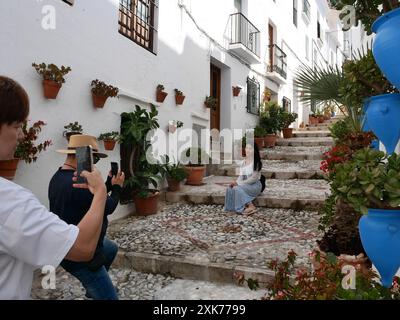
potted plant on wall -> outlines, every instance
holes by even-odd
[[[159,128],[159,124],[156,117],[158,113],[154,105],[151,105],[151,111],[149,112],[137,105],[134,112],[128,113],[122,113],[121,118],[122,122],[120,139],[122,143],[131,148],[131,152],[129,156],[129,170],[130,178],[125,181],[125,186],[132,189],[132,194],[135,204],[137,215],[149,215],[157,213],[160,193],[157,187],[160,179],[161,167],[159,163],[147,160],[147,154],[151,147],[151,143],[148,139],[148,133]],[[150,185],[154,186],[151,189]]]
[[[119,140],[119,136],[120,138],[119,132],[114,131],[112,132],[102,133],[98,138],[99,141],[103,141],[105,150],[111,151],[114,150],[115,146],[115,145]]]
[[[69,142],[70,137],[73,135],[75,135],[82,134],[83,130],[82,125],[81,125],[76,121],[77,122],[72,122],[64,126],[65,132],[64,130],[63,135]]]
[[[163,161],[162,170],[162,176],[166,176],[168,184],[168,190],[172,192],[176,192],[180,190],[180,183],[187,178],[188,174],[184,167],[178,162],[179,163],[171,163],[168,155],[165,155],[162,160]]]
[[[182,92],[177,89],[175,89],[175,95],[176,105],[182,105],[185,99],[185,97]]]
[[[22,129],[24,134],[23,140],[19,141],[14,155],[14,159],[10,160],[4,160],[0,161],[0,176],[5,178],[11,180],[15,177],[15,175],[19,161],[22,160],[29,164],[35,162],[36,162],[38,154],[44,151],[52,144],[52,140],[47,140],[39,144],[35,144],[35,142],[38,138],[40,132],[45,124],[43,121],[36,121],[32,126],[28,128],[28,123],[24,122]]]
[[[43,63],[39,64],[33,63],[32,65],[38,73],[42,76],[43,80],[44,96],[48,99],[56,99],[59,91],[62,85],[65,81],[64,76],[70,72],[72,68],[62,66],[60,68],[54,64],[48,64]]]
[[[293,137],[293,128],[289,128],[290,125],[294,122],[295,122],[298,116],[298,114],[296,113],[292,113],[284,111],[280,113],[280,125],[282,129],[284,139],[288,139]]]
[[[156,92],[156,101],[162,103],[163,103],[168,95],[168,93],[166,92],[164,92],[165,87],[163,85],[159,84],[157,87]]]
[[[233,92],[233,96],[236,97],[238,97],[240,93],[242,88],[239,86],[233,86],[232,88]]]
[[[199,148],[192,147],[185,150],[183,155],[183,159],[189,159],[188,163],[185,167],[188,176],[185,184],[195,186],[199,186],[203,184],[203,179],[205,172],[206,168],[205,164],[210,161],[210,157],[203,149]]]
[[[110,97],[112,98],[117,96],[119,92],[118,88],[107,84],[97,79],[91,82],[91,88],[93,103],[95,107],[99,108],[103,108],[107,99]]]
[[[215,98],[211,96],[207,96],[204,102],[205,107],[213,110],[216,110],[217,105],[218,101],[217,98]]]
[[[174,133],[176,132],[177,128],[179,128],[183,127],[184,123],[182,121],[172,120],[174,121],[169,121],[168,127],[168,131],[173,134]]]

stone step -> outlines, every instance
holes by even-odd
[[[331,135],[330,131],[294,131],[293,134],[294,137],[301,138],[322,137],[330,137]]]
[[[297,130],[302,131],[327,131],[329,130],[329,126],[309,126],[304,128],[300,128]]]
[[[319,160],[315,160],[293,161],[292,162],[279,160],[263,160],[263,167],[262,174],[268,179],[288,180],[291,179],[323,179],[323,174],[321,170],[320,171],[321,161]],[[235,164],[228,165],[220,165],[216,174],[220,176],[224,176],[237,177],[239,174],[239,166]]]
[[[291,147],[285,146],[283,147],[279,146],[271,149],[264,149],[260,151],[261,158],[267,160],[284,160],[291,161],[314,160],[322,160],[323,156],[323,153],[327,152],[330,148],[326,146],[312,147]]]
[[[326,200],[326,194],[330,192],[329,186],[327,182],[323,180],[268,180],[266,186],[266,190],[255,200],[255,204],[260,207],[292,209],[301,210],[316,210]],[[183,185],[180,192],[166,192],[165,199],[167,202],[174,203],[185,202],[195,204],[213,204],[224,205],[225,201],[225,194],[229,184],[236,180],[231,177],[221,176],[212,176],[205,179],[204,186],[191,186]]]
[[[299,147],[306,146],[310,147],[317,146],[333,146],[334,142],[333,138],[329,137],[312,137],[302,138],[294,137],[296,138],[284,139],[278,139],[277,142],[277,146],[288,146]]]
[[[318,213],[314,211],[296,211],[284,209],[275,209],[261,208],[253,215],[249,217],[223,211],[223,205],[193,205],[181,203],[163,205],[156,215],[146,217],[140,216],[133,216],[110,223],[107,236],[119,245],[119,255],[112,268],[122,268],[155,274],[166,274],[178,278],[236,284],[235,273],[243,273],[246,279],[251,278],[267,283],[273,274],[267,267],[267,262],[276,259],[284,260],[289,250],[293,249],[298,255],[298,263],[303,266],[309,266],[308,254],[315,246],[315,241],[321,237],[321,233],[318,229],[319,219]]]

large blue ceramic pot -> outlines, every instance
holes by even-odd
[[[368,215],[364,216],[360,219],[359,226],[360,235],[362,243],[367,255],[380,273],[382,284],[388,288],[392,286],[393,278],[396,274],[400,266],[400,210],[387,210],[369,209]]]
[[[382,16],[375,21],[372,27],[372,31],[376,34],[373,44],[373,54],[378,65],[387,78],[396,88],[400,89],[400,8],[393,10]]]
[[[363,124],[362,131],[364,132],[368,132],[372,131],[368,124],[368,120],[366,114],[366,112],[368,108],[369,102],[369,98],[365,100],[364,107],[363,112],[364,110],[364,114],[362,117]],[[373,140],[371,143],[371,148],[379,151],[380,147],[380,145],[379,140]]]
[[[400,94],[386,94],[384,95],[375,96],[366,100],[367,107],[366,107],[367,125],[385,146],[388,154],[393,154],[400,138]]]

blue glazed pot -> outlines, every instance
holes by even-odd
[[[366,112],[368,108],[370,98],[369,98],[365,100],[364,107],[364,116],[363,114],[364,121],[362,129],[363,132],[369,132],[373,130],[369,127],[367,118],[366,113]],[[380,145],[379,140],[373,140],[371,143],[370,147],[378,151],[380,150]]]
[[[387,94],[383,95],[375,96],[366,100],[366,107],[367,126],[371,129],[381,142],[385,145],[387,153],[390,154],[394,153],[396,147],[400,138],[400,94]]]
[[[378,65],[387,78],[396,88],[400,89],[400,12],[400,8],[391,11],[377,19],[372,26],[372,30],[376,35],[373,44],[373,54]]]
[[[400,210],[369,209],[368,214],[360,219],[359,226],[360,235],[363,246],[368,256],[379,272],[381,277],[382,284],[388,288],[392,286],[393,277],[395,276],[400,266]]]

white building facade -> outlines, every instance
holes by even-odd
[[[161,129],[166,131],[169,120],[181,120],[186,128],[244,129],[253,128],[259,120],[258,109],[265,88],[271,91],[274,99],[291,111],[300,114],[296,126],[308,123],[309,110],[300,103],[293,82],[297,68],[303,63],[312,66],[340,65],[343,61],[343,36],[337,12],[330,9],[326,0],[92,0],[8,0],[0,2],[0,17],[1,25],[0,42],[1,74],[18,80],[28,92],[31,102],[30,121],[42,120],[48,123],[39,137],[53,140],[52,148],[40,155],[38,161],[31,165],[20,163],[15,181],[33,190],[43,203],[47,203],[47,186],[53,174],[65,159],[54,151],[66,147],[66,141],[62,134],[65,124],[77,121],[82,125],[85,133],[97,136],[103,132],[120,131],[120,113],[133,111],[135,105],[146,107],[153,103],[157,107]],[[44,99],[41,78],[31,66],[35,61],[72,67],[56,100]],[[120,88],[119,99],[108,99],[104,109],[95,109],[91,101],[90,84],[96,78]],[[163,104],[154,101],[157,84],[162,84],[169,95]],[[204,100],[209,94],[218,98],[218,106],[215,111],[204,107]],[[174,89],[181,90],[186,97],[183,106],[175,105]],[[120,161],[118,149],[108,153],[110,161]],[[104,173],[108,172],[109,161],[98,166]],[[231,89],[236,86],[243,88],[236,98]],[[122,213],[130,212],[132,208],[125,206],[118,209]]]

